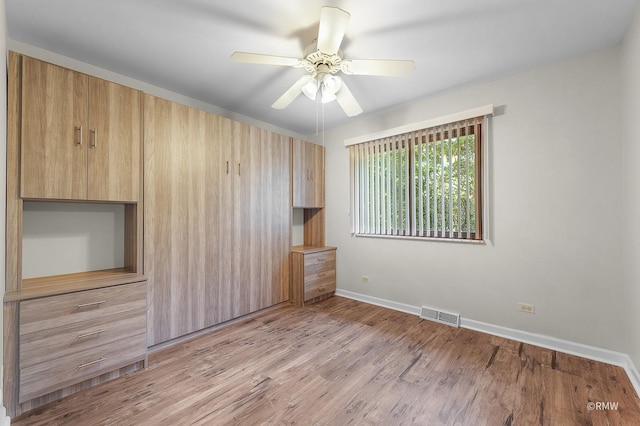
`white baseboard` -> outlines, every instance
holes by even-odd
[[[573,355],[622,367],[627,374],[636,392],[640,397],[640,374],[630,357],[626,354],[543,335],[486,323],[461,317],[460,322],[461,327],[522,342]],[[419,315],[420,307],[405,304],[345,290],[337,289],[335,295],[411,314]]]
[[[416,315],[420,315],[420,308],[410,305],[376,297],[353,292],[345,290],[337,289],[335,295],[364,302],[375,305],[392,309],[398,311]]]

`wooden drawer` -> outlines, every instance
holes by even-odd
[[[19,349],[19,399],[21,403],[145,359],[146,355],[146,281],[46,297],[20,302]]]
[[[48,330],[102,317],[117,315],[140,308],[141,304],[146,305],[146,282],[135,283],[41,298],[32,300],[28,300],[20,303],[20,336],[44,330]]]
[[[306,301],[331,292],[335,292],[336,288],[336,281],[335,268],[332,272],[328,272],[311,279],[305,279],[304,288],[304,300]]]
[[[146,310],[143,301],[139,308],[114,316],[102,317],[51,329],[31,333],[20,336],[20,367],[24,368],[49,361],[103,345],[112,343],[133,336],[145,333],[146,327]]]
[[[139,334],[119,341],[115,343],[103,345],[58,358],[49,362],[37,364],[26,368],[20,368],[20,384],[19,401],[24,402],[110,371],[144,358],[146,354],[146,334]]]
[[[335,269],[336,254],[335,250],[327,250],[313,253],[309,253],[304,255],[304,262],[305,270],[316,267],[317,266],[322,268],[327,265],[332,263]]]
[[[324,247],[320,248],[316,247],[305,246],[305,247],[294,248],[292,259],[292,303],[302,306],[309,300],[335,292],[336,288],[336,250],[332,247]]]

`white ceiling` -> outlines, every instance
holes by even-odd
[[[286,110],[274,110],[269,106],[304,73],[303,69],[236,63],[228,57],[235,50],[301,58],[304,47],[316,38],[321,6],[337,6],[352,14],[342,46],[344,57],[354,59],[414,59],[416,72],[408,77],[343,76],[366,114],[374,114],[410,100],[424,97],[455,87],[491,79],[620,43],[640,0],[397,0],[393,1],[335,0],[235,0],[6,0],[9,38],[35,46],[130,77],[302,134],[312,134],[316,127],[316,103],[300,95]],[[324,106],[325,128],[335,127],[353,119],[348,119],[334,101]]]

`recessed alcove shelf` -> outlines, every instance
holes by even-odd
[[[137,205],[124,203],[60,202],[33,200],[25,200],[23,204],[21,253],[22,275],[18,289],[5,293],[5,301],[15,301],[142,281],[146,279],[139,268],[138,254]]]

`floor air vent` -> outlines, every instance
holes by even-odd
[[[442,311],[428,307],[422,305],[420,315],[421,318],[437,322],[455,327],[459,327],[459,322],[460,318],[459,314],[456,314]]]

